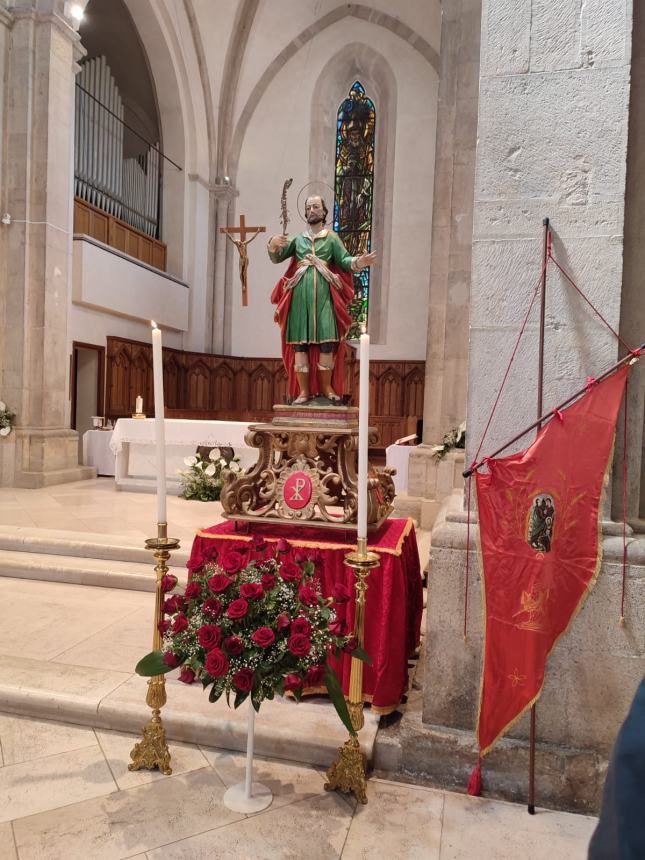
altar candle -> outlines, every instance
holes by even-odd
[[[161,330],[157,328],[156,323],[152,321],[153,380],[154,386],[155,430],[157,493],[157,523],[166,523],[166,468],[165,445],[163,373],[162,346],[162,337]]]
[[[358,452],[358,502],[357,521],[358,525],[357,534],[358,539],[367,537],[367,518],[368,496],[367,492],[368,470],[368,449],[369,441],[368,437],[369,421],[369,335],[363,331],[360,337],[359,364],[359,429]]]
[[[137,414],[141,414],[143,410],[143,401],[141,396],[137,396],[136,400],[135,413]]]

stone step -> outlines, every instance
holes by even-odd
[[[123,732],[139,732],[152,716],[146,702],[147,680],[136,675],[111,669],[106,654],[106,668],[100,669],[13,656],[5,656],[0,664],[0,711]],[[321,696],[300,703],[282,698],[263,702],[255,722],[255,754],[326,767],[335,760],[338,748],[347,740],[348,734],[329,701]],[[224,699],[212,704],[199,684],[187,686],[176,680],[166,679],[167,702],[162,711],[162,720],[169,739],[240,751],[245,750],[248,714],[247,703],[237,710],[228,707]],[[379,717],[366,710],[364,727],[359,734],[363,752],[371,762],[378,727]]]
[[[147,552],[147,564],[139,562],[116,561],[109,558],[82,557],[31,551],[25,548],[21,551],[6,550],[0,553],[0,576],[64,583],[142,591],[154,591],[156,579],[152,554]],[[168,571],[176,576],[181,584],[185,584],[187,573],[185,568],[171,566]]]
[[[152,554],[140,541],[103,533],[81,533],[49,529],[41,529],[25,526],[0,526],[0,550],[105,560],[151,564]],[[172,565],[184,568],[190,554],[190,546],[182,546],[172,554]]]

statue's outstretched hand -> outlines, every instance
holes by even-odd
[[[357,264],[359,268],[363,268],[371,266],[375,261],[377,257],[376,252],[369,252],[371,253],[362,254],[358,256],[357,260]]]
[[[273,236],[269,241],[269,247],[270,251],[275,252],[285,247],[288,243],[289,240],[287,235],[278,234]]]

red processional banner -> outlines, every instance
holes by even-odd
[[[601,382],[593,385],[576,403],[547,422],[528,449],[507,457],[488,461],[489,473],[476,475],[485,607],[485,648],[478,727],[479,750],[485,755],[500,737],[539,697],[543,684],[547,658],[560,636],[565,632],[595,582],[601,563],[599,512],[602,489],[613,446],[615,426],[629,368],[624,367]]]

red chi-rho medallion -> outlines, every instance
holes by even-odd
[[[299,510],[306,507],[309,503],[312,497],[313,487],[312,480],[306,472],[302,471],[293,471],[285,481],[283,495],[285,505],[292,510]]]

